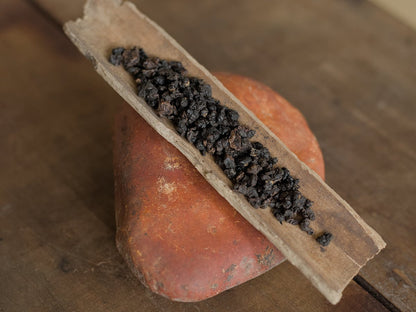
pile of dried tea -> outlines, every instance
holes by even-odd
[[[309,223],[315,219],[315,215],[311,207],[313,202],[303,196],[299,190],[299,180],[292,176],[287,168],[277,166],[278,159],[271,156],[269,150],[260,143],[250,140],[255,135],[255,131],[239,123],[239,113],[224,106],[216,99],[212,97],[211,87],[202,80],[195,77],[188,77],[185,69],[180,62],[163,60],[156,57],[150,57],[141,49],[135,47],[131,49],[117,48],[113,49],[109,61],[114,65],[122,65],[134,78],[137,85],[138,95],[162,117],[169,119],[173,124],[180,135],[184,137],[198,149],[202,155],[210,154],[226,175],[232,181],[234,190],[242,194],[254,208],[263,208],[270,207],[273,214],[280,223],[285,222],[295,225],[299,225],[301,229],[310,235],[314,233]],[[320,236],[317,240],[322,245],[327,246],[333,236],[325,231],[325,236]]]

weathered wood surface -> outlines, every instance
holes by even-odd
[[[0,277],[5,283],[0,283],[0,307],[7,311],[96,310],[129,311],[230,311],[383,311],[383,307],[353,282],[347,287],[339,304],[331,307],[290,264],[283,264],[261,277],[206,301],[196,304],[173,303],[150,293],[134,280],[114,248],[114,219],[112,199],[111,128],[114,106],[120,98],[106,86],[54,25],[18,0],[0,2],[1,68],[1,114],[9,117],[0,121],[1,151],[0,202],[1,211],[0,222]],[[250,76],[266,83],[283,94],[305,114],[324,151],[328,181],[387,241],[388,247],[359,272],[372,286],[403,311],[416,310],[416,255],[413,223],[416,218],[415,209],[416,151],[414,146],[416,110],[415,69],[411,65],[416,58],[416,36],[414,32],[364,1],[241,1],[241,5],[220,1],[198,2],[187,0],[173,1],[144,0],[136,2],[144,12],[165,28],[209,70],[225,70]],[[82,1],[36,0],[58,21],[63,22],[82,14]],[[259,50],[264,52],[257,62],[250,62]],[[167,10],[158,10],[163,3]],[[291,285],[292,292],[287,292],[287,285]]]
[[[111,130],[116,103],[121,100],[92,70],[85,60],[68,41],[58,28],[21,0],[7,0],[0,3],[0,35],[1,73],[0,93],[1,97],[0,114],[8,117],[0,119],[0,164],[3,172],[0,178],[0,297],[0,311],[229,311],[271,311],[275,310],[294,311],[385,311],[381,304],[353,282],[348,286],[340,303],[336,306],[330,305],[295,268],[287,263],[257,279],[203,302],[192,304],[175,303],[153,294],[142,286],[131,273],[117,252],[114,242],[115,227],[114,223]],[[287,292],[287,285],[291,285],[291,291]]]
[[[208,182],[248,221],[271,241],[312,283],[331,303],[335,304],[340,300],[343,290],[362,267],[386,245],[381,237],[359,217],[355,211],[341,198],[312,170],[302,162],[250,111],[236,98],[212,75],[193,58],[168,34],[139,11],[132,3],[119,0],[88,0],[85,5],[83,18],[68,22],[63,26],[66,34],[80,50],[93,64],[98,73],[164,138],[182,152]],[[334,234],[334,238],[330,246],[324,249],[319,246],[313,237],[288,224],[280,225],[268,209],[254,209],[243,196],[232,190],[232,184],[210,155],[202,156],[198,150],[184,138],[179,135],[169,121],[158,116],[137,94],[137,89],[131,76],[122,68],[111,65],[108,60],[111,49],[120,46],[127,47],[138,46],[143,47],[149,55],[155,55],[161,58],[181,61],[191,76],[199,77],[211,86],[213,96],[226,106],[239,112],[241,123],[257,131],[252,141],[258,141],[268,148],[271,154],[279,159],[279,165],[288,168],[293,175],[300,179],[300,188],[303,194],[314,202],[313,207],[317,217],[313,224],[316,233],[321,233],[326,230]]]
[[[371,1],[391,14],[411,27],[416,31],[416,20],[415,16],[416,10],[416,2],[412,0],[398,0],[394,1],[382,0],[369,0]]]

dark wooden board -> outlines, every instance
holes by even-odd
[[[383,307],[353,282],[349,285],[340,304],[332,308],[291,265],[285,264],[260,277],[212,299],[196,304],[173,303],[150,293],[132,277],[114,248],[114,221],[112,197],[111,126],[114,109],[119,97],[105,85],[64,37],[60,30],[22,2],[6,0],[0,3],[0,28],[1,112],[0,127],[0,212],[0,279],[0,308],[6,311],[95,311],[100,310],[123,311],[231,311],[383,311]],[[187,49],[211,70],[226,70],[248,75],[267,83],[280,92],[304,112],[324,151],[328,181],[386,240],[389,246],[360,273],[377,290],[404,311],[415,310],[415,240],[412,222],[415,218],[415,149],[414,142],[416,111],[415,70],[411,65],[416,58],[416,36],[412,31],[364,1],[277,1],[259,1],[255,9],[252,1],[243,1],[237,6],[221,2],[196,2],[186,1],[166,2],[167,11],[157,10],[162,1],[139,1],[141,9],[168,30]],[[82,14],[81,1],[48,1],[60,11],[50,12],[66,20]],[[245,63],[259,50],[265,51],[260,62]],[[252,44],[238,45],[242,36]],[[287,292],[287,285],[291,285],[292,292]]]
[[[0,180],[0,280],[0,311],[227,311],[231,309],[242,311],[260,311],[278,308],[284,311],[347,311],[351,308],[364,311],[383,311],[383,307],[370,295],[354,283],[347,287],[344,299],[334,308],[288,263],[259,278],[204,302],[193,304],[175,303],[153,294],[137,281],[119,256],[114,243],[114,227],[111,129],[114,111],[121,100],[91,69],[89,65],[57,28],[24,2],[12,0],[1,3],[0,8],[5,14],[0,18],[1,62],[2,77],[0,86],[1,100],[1,114],[0,133],[0,158],[2,173]],[[293,285],[291,293],[286,293],[288,283]]]
[[[211,74],[190,55],[171,37],[162,29],[137,9],[131,2],[116,0],[88,0],[85,6],[83,18],[65,23],[64,28],[65,33],[84,55],[92,62],[95,69],[119,94],[123,98],[165,139],[173,145],[186,157],[213,188],[222,196],[250,223],[268,238],[283,254],[291,264],[295,265],[332,304],[339,303],[343,290],[364,265],[385,247],[385,243],[379,235],[361,219],[359,215],[312,170],[303,163],[250,111],[236,98]],[[293,226],[279,224],[268,209],[254,209],[242,195],[233,191],[230,181],[210,156],[203,157],[197,149],[185,139],[180,136],[170,122],[160,118],[137,94],[137,89],[129,74],[124,70],[109,63],[108,54],[114,47],[140,45],[151,55],[179,61],[183,64],[191,76],[201,78],[211,86],[213,97],[219,100],[223,105],[238,112],[242,124],[257,131],[252,141],[258,141],[268,148],[271,154],[279,159],[279,165],[288,168],[292,174],[300,180],[300,189],[305,196],[314,202],[314,211],[317,217],[313,225],[316,232],[330,231],[334,236],[330,246],[322,250],[313,237],[306,235]]]

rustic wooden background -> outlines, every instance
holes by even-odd
[[[416,310],[416,130],[416,32],[366,1],[356,0],[330,1],[289,0],[191,1],[136,0],[138,7],[163,27],[206,67],[214,71],[228,71],[249,76],[269,85],[288,99],[303,112],[322,147],[326,164],[328,183],[355,208],[362,217],[382,235],[389,246],[367,265],[347,288],[339,305],[331,306],[294,267],[287,262],[260,277],[203,302],[190,304],[172,302],[150,292],[133,277],[117,252],[114,243],[112,155],[112,125],[114,113],[121,100],[104,82],[62,33],[61,23],[82,14],[82,0],[2,0],[0,6],[0,311],[412,311]]]
[[[414,29],[416,29],[416,1],[412,0],[393,0],[395,1],[387,0],[368,0],[373,2],[377,5],[382,8],[408,25]]]

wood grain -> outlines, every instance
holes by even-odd
[[[312,283],[334,305],[341,299],[342,291],[363,265],[381,250],[386,245],[379,235],[360,218],[356,212],[329,187],[323,182],[319,176],[303,163],[251,112],[243,105],[213,76],[194,59],[172,38],[158,26],[137,10],[133,3],[116,0],[89,0],[85,6],[83,19],[66,23],[64,27],[65,32],[86,57],[90,59],[98,73],[161,135],[182,152],[205,178],[238,212],[269,239]],[[143,47],[148,53],[163,58],[181,61],[191,76],[201,78],[211,85],[214,97],[220,100],[222,104],[239,112],[241,123],[257,131],[253,140],[260,142],[270,150],[271,154],[278,157],[280,165],[288,168],[295,177],[299,178],[302,193],[314,202],[314,210],[317,216],[314,227],[318,233],[327,230],[333,233],[335,238],[330,246],[323,252],[314,239],[290,225],[280,225],[274,218],[268,209],[253,209],[243,196],[233,191],[231,183],[210,156],[203,157],[195,148],[177,133],[172,125],[166,120],[160,119],[146,103],[136,95],[136,89],[133,81],[123,69],[112,66],[108,61],[108,56],[112,48],[120,46],[126,47],[135,46]]]
[[[9,117],[0,119],[0,151],[0,163],[2,170],[0,177],[0,297],[0,311],[161,311],[231,311],[284,311],[387,311],[379,303],[353,282],[345,290],[343,300],[336,306],[330,305],[293,266],[288,263],[257,279],[203,302],[192,304],[175,303],[153,294],[142,286],[130,272],[117,252],[114,242],[115,227],[114,223],[111,131],[114,113],[119,97],[91,69],[89,65],[56,27],[21,0],[6,0],[0,3],[0,42],[0,68],[2,73],[0,87],[1,98],[0,115]],[[291,291],[287,293],[287,285],[291,285]]]
[[[416,173],[416,109],[415,66],[410,66],[416,61],[416,33],[367,1],[273,1],[243,1],[237,6],[220,1],[202,2],[197,7],[189,0],[167,4],[163,1],[135,1],[141,10],[166,29],[208,69],[234,72],[252,77],[269,85],[281,93],[302,111],[319,141],[324,153],[328,183],[348,201],[366,221],[378,231],[387,242],[387,248],[360,271],[360,275],[384,296],[403,311],[416,311],[416,272],[416,238],[414,234]],[[402,280],[395,272],[396,268],[408,277]],[[163,5],[165,10],[156,10]]]
[[[393,2],[385,0],[369,0],[371,1],[396,17],[414,29],[416,29],[416,21],[415,17],[416,9],[416,3],[411,0],[397,0]]]
[[[190,0],[165,1],[161,0],[141,0],[136,2],[141,10],[166,29],[193,55],[211,71],[228,71],[252,77],[269,85],[281,93],[302,111],[319,140],[324,153],[328,181],[387,242],[387,248],[360,271],[361,275],[382,295],[403,311],[415,311],[416,304],[416,238],[414,234],[416,163],[415,128],[416,71],[412,65],[416,57],[416,33],[392,17],[365,1],[344,0],[340,1],[241,0],[238,5],[218,0],[197,2]],[[16,148],[10,141],[1,140],[0,163],[3,171],[0,177],[0,202],[14,204],[13,215],[28,215],[24,218],[0,218],[2,232],[15,231],[19,224],[38,234],[36,240],[30,240],[22,230],[13,241],[4,239],[1,243],[14,258],[13,268],[2,275],[2,280],[10,281],[0,289],[1,302],[10,294],[6,311],[36,310],[33,306],[43,306],[46,311],[57,302],[66,302],[67,310],[96,311],[95,304],[105,310],[136,310],[141,307],[166,311],[229,311],[231,307],[238,311],[274,311],[384,311],[381,307],[353,283],[348,286],[339,305],[329,307],[323,299],[293,267],[287,264],[260,278],[263,292],[259,293],[257,279],[196,306],[165,302],[125,279],[116,293],[105,289],[114,283],[110,267],[117,267],[117,258],[111,258],[100,270],[67,255],[90,257],[94,252],[101,261],[102,250],[112,250],[113,240],[95,236],[80,246],[81,235],[63,238],[59,228],[64,222],[79,227],[79,235],[104,223],[109,237],[114,230],[112,201],[111,157],[110,126],[114,103],[120,98],[107,87],[55,28],[57,24],[48,24],[34,11],[22,5],[22,0],[12,1],[1,1],[2,71],[2,100],[0,108],[9,118],[0,121],[1,137],[12,136],[20,142]],[[82,14],[83,0],[35,0],[35,4],[43,8],[54,20],[63,23]],[[54,260],[66,256],[75,272],[60,273],[49,252],[33,255],[46,239],[61,249],[53,254]],[[46,229],[41,217],[29,221],[29,214],[44,206],[43,214],[55,216],[53,226]],[[74,289],[72,275],[87,271],[81,293]],[[35,187],[35,182],[28,182],[37,174],[54,182]],[[49,279],[35,278],[37,288],[26,287],[33,278],[36,269]],[[55,122],[54,104],[67,108]],[[70,215],[59,207],[68,201],[76,213]],[[56,169],[40,175],[42,162]],[[61,128],[67,128],[63,140],[54,139]],[[22,158],[27,158],[23,169],[12,171]],[[50,197],[49,192],[62,194],[62,188],[71,196]],[[47,116],[40,122],[34,113],[38,110]],[[29,53],[24,52],[40,45],[44,49]],[[11,258],[0,252],[1,264]],[[37,74],[35,84],[25,72]],[[291,285],[293,291],[288,293],[284,285]],[[51,289],[55,289],[54,296],[45,294]],[[17,204],[15,192],[22,195]],[[21,85],[25,85],[27,92],[21,93]],[[93,118],[93,111],[103,114]],[[53,153],[57,158],[44,158]],[[43,140],[35,139],[42,132]],[[34,263],[44,263],[40,269]],[[48,59],[40,62],[42,54]],[[100,285],[105,280],[110,285]]]

